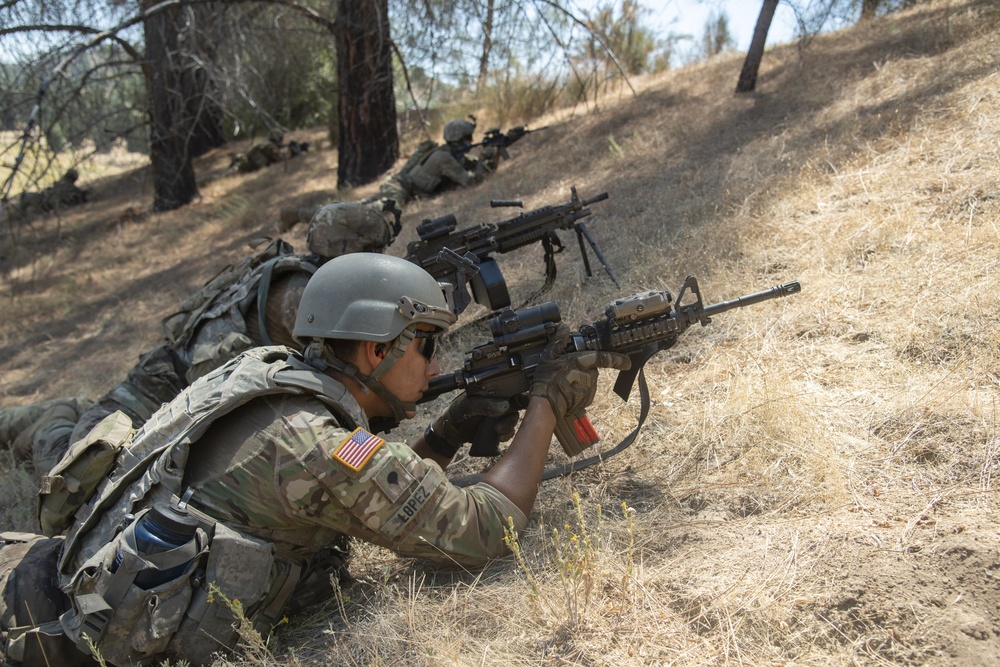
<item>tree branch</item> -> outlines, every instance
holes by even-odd
[[[623,78],[633,94],[637,94],[629,78],[614,52],[610,49],[601,37],[591,29],[587,23],[553,0],[533,0],[549,6],[563,14],[590,34],[604,50]]]
[[[432,140],[427,129],[428,124],[413,91],[405,61],[402,54],[394,40],[390,40],[390,46],[399,60],[406,83],[407,90],[413,103],[420,120],[421,127],[428,140]]]

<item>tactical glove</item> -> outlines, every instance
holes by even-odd
[[[596,395],[599,368],[609,368],[625,370],[631,367],[631,361],[627,356],[619,353],[599,351],[565,353],[570,341],[570,329],[564,324],[560,324],[554,336],[541,355],[541,360],[535,371],[531,392],[532,396],[544,397],[549,400],[557,419],[582,416]]]
[[[505,400],[469,396],[463,393],[454,399],[444,413],[437,418],[425,432],[425,441],[435,453],[450,458],[454,456],[463,443],[472,442],[483,419],[487,418],[493,420],[497,441],[502,442],[509,440],[513,437],[519,417],[517,409]]]

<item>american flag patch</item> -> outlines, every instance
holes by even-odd
[[[368,432],[362,428],[357,428],[332,454],[333,458],[339,461],[355,472],[360,470],[383,444],[384,440]]]

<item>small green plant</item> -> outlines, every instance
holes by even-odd
[[[92,655],[100,667],[107,667],[106,661],[103,657],[93,640],[89,634],[82,634],[83,637]]]
[[[508,524],[505,528],[504,542],[513,554],[520,568],[525,574],[531,590],[531,595],[537,600],[541,599],[540,592],[540,585],[525,557],[518,538],[518,534],[513,525],[513,521],[512,517],[508,517]]]
[[[234,626],[240,638],[240,647],[244,655],[252,665],[278,665],[268,645],[271,632],[266,639],[254,628],[253,623],[246,617],[241,601],[237,599],[229,599],[214,583],[209,585],[209,593],[208,600],[210,604],[215,602],[215,596],[219,597],[236,618]],[[271,629],[272,633],[277,626],[289,623],[286,615]]]
[[[602,526],[601,505],[596,505],[597,523],[592,537],[582,511],[582,506],[579,494],[574,492],[572,497],[576,515],[576,527],[565,523],[562,532],[557,528],[553,530],[551,542],[565,601],[568,621],[571,626],[579,626],[585,617],[596,582],[599,578],[598,567],[599,554],[597,546]]]
[[[614,157],[618,159],[624,159],[625,156],[624,151],[620,145],[619,145],[614,136],[609,134],[608,137],[609,146],[609,150]]]
[[[621,589],[623,598],[628,598],[635,571],[634,555],[635,543],[635,520],[636,510],[623,501],[621,504],[622,513],[626,521],[628,540],[627,548],[623,555],[625,562],[625,570],[621,579]]]
[[[572,500],[575,515],[572,520],[552,530],[547,541],[549,560],[544,563],[532,562],[531,554],[526,553],[511,522],[505,530],[505,542],[512,553],[530,588],[530,598],[548,615],[563,619],[569,627],[580,627],[586,623],[588,612],[595,604],[596,592],[612,590],[604,585],[612,572],[622,572],[614,577],[621,598],[615,608],[622,609],[631,598],[635,577],[636,510],[624,503],[620,504],[625,524],[625,537],[615,537],[607,532],[601,505],[596,504],[593,518],[586,518],[579,493],[573,493]],[[553,594],[545,588],[557,578],[561,595]]]

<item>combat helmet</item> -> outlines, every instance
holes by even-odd
[[[364,252],[382,252],[394,239],[393,227],[385,215],[366,205],[352,202],[337,202],[322,206],[312,217],[307,234],[307,246],[310,252],[328,259],[351,253]]]
[[[443,137],[446,142],[451,143],[457,143],[466,140],[471,141],[473,133],[475,129],[475,124],[467,120],[461,119],[455,119],[446,123],[443,129]]]
[[[399,257],[368,253],[354,253],[337,257],[323,264],[309,280],[301,297],[292,334],[305,344],[305,361],[320,369],[332,368],[360,382],[391,407],[396,423],[405,418],[406,412],[415,410],[414,403],[404,403],[382,385],[381,378],[403,355],[417,334],[416,324],[432,325],[437,331],[447,330],[457,319],[446,301],[444,287],[422,268]],[[328,340],[355,340],[390,344],[381,361],[371,374],[365,375],[355,366],[336,357],[324,343]]]

